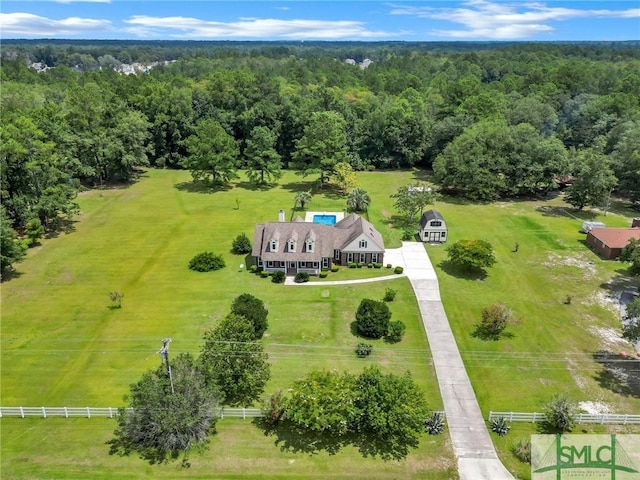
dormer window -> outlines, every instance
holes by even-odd
[[[278,243],[277,239],[272,239],[270,242],[270,251],[274,252],[277,251]]]
[[[296,248],[296,243],[294,239],[290,239],[288,242],[288,248],[289,252],[295,252]]]
[[[307,240],[306,246],[307,252],[313,252],[314,242],[311,240]]]
[[[442,222],[438,220],[433,220],[435,221],[431,221],[430,224],[433,227],[438,227],[442,226]]]

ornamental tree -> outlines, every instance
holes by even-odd
[[[363,299],[360,304],[356,312],[356,316],[355,327],[359,334],[365,337],[372,338],[380,338],[386,335],[388,331],[391,314],[390,310],[386,303],[370,299]]]
[[[235,298],[231,306],[231,312],[237,315],[241,315],[247,319],[253,324],[254,330],[254,339],[257,340],[261,338],[268,327],[268,320],[267,322],[268,311],[265,307],[263,301],[256,297],[248,293],[244,293]]]
[[[493,248],[489,242],[482,240],[460,240],[446,248],[450,262],[463,268],[469,270],[483,270],[493,265],[496,261]]]

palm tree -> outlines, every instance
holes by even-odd
[[[367,191],[363,189],[358,187],[350,191],[347,197],[347,205],[350,210],[357,211],[366,211],[370,205],[371,199]]]
[[[312,196],[310,192],[306,191],[302,191],[297,193],[294,199],[294,211],[299,203],[304,211],[305,205],[305,204],[311,202]]]

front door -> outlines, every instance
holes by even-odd
[[[428,241],[431,242],[439,242],[440,240],[440,232],[429,232],[429,237]]]
[[[296,262],[288,262],[287,275],[295,275],[297,272],[296,266]]]

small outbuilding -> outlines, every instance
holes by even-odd
[[[430,210],[422,214],[419,226],[419,235],[421,241],[431,243],[442,243],[446,242],[448,235],[448,231],[445,220],[439,212],[434,210]]]

